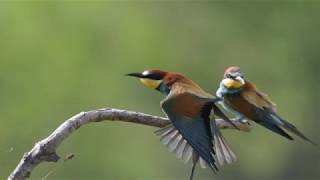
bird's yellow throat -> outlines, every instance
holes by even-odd
[[[225,87],[230,88],[240,88],[243,84],[241,82],[233,80],[234,79],[226,78],[228,79],[224,79],[222,82]]]
[[[140,81],[147,86],[153,89],[155,89],[159,87],[161,82],[161,80],[154,80],[141,78]]]

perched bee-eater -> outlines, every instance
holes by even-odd
[[[246,118],[252,120],[270,130],[291,140],[293,139],[285,130],[290,132],[315,145],[316,144],[304,135],[292,124],[282,118],[277,114],[276,110],[275,105],[265,93],[259,92],[254,84],[246,80],[241,72],[239,67],[233,66],[225,69],[224,77],[216,94],[219,97],[223,99],[223,106],[228,110],[233,113],[240,118]]]
[[[159,70],[147,70],[141,73],[131,73],[127,75],[130,76],[137,77],[147,86],[157,90],[166,95],[166,97],[161,103],[162,108],[171,122],[168,126],[158,130],[155,132],[160,138],[161,142],[167,146],[171,152],[174,152],[178,158],[187,162],[192,158],[193,164],[190,179],[192,179],[195,167],[198,161],[200,162],[200,166],[204,168],[208,165],[215,173],[218,169],[216,163],[217,160],[220,166],[225,163],[229,164],[237,160],[235,155],[225,141],[214,121],[209,118],[211,110],[213,108],[214,114],[232,123],[220,110],[215,104],[218,99],[201,89],[197,84],[183,75],[178,73]]]

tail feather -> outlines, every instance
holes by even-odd
[[[317,144],[308,138],[297,129],[294,125],[283,119],[278,115],[271,109],[266,108],[264,109],[257,109],[257,111],[256,111],[260,116],[261,121],[256,121],[256,122],[265,127],[271,130],[276,133],[277,133],[285,137],[290,140],[293,140],[293,136],[292,138],[286,131],[283,130],[286,130],[292,133],[309,142],[314,145],[318,145]]]
[[[204,159],[200,158],[199,159],[199,163],[201,168],[206,168],[208,165]]]
[[[265,121],[258,121],[256,122],[268,129],[286,138],[290,140],[294,140],[292,136],[291,136],[279,127],[277,127],[279,126],[272,123]]]
[[[279,125],[285,129],[292,133],[309,142],[314,145],[316,145],[318,144],[314,142],[307,137],[302,133],[292,124],[278,116],[277,114],[273,113],[270,115],[272,116],[274,120],[275,119],[278,124]]]
[[[214,147],[213,147],[216,153],[216,158],[220,166],[224,165],[225,164],[229,164],[234,163],[237,159],[236,155],[235,154],[229,146],[224,138],[221,133],[214,120],[211,120],[210,122],[211,130],[213,137],[213,143]]]

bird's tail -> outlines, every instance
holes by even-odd
[[[307,137],[297,129],[294,125],[283,119],[275,113],[270,113],[271,118],[275,124],[276,123],[279,126],[298,136],[303,139],[309,142],[314,145],[316,145],[318,144],[314,142]]]
[[[237,159],[236,155],[235,154],[227,143],[219,129],[216,124],[216,121],[214,120],[210,120],[211,132],[212,132],[213,140],[213,147],[216,153],[216,159],[220,166],[224,165],[225,164],[230,164],[236,161]]]
[[[193,180],[195,170],[197,163],[199,160],[199,155],[198,154],[194,152],[192,156],[193,156],[192,159],[193,163],[192,161],[192,166],[191,173],[189,179],[189,180]]]

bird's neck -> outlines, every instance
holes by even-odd
[[[161,83],[159,89],[158,87],[159,92],[160,92],[165,95],[168,95],[170,92],[170,90],[165,84]]]
[[[224,98],[222,97],[229,96],[237,95],[241,92],[242,88],[227,88],[221,83],[220,82],[220,86],[216,93],[217,97]]]

